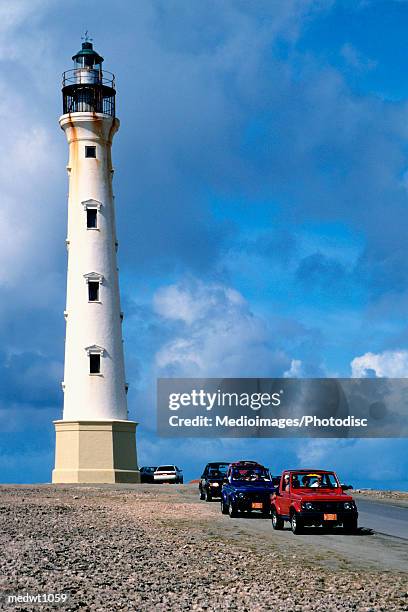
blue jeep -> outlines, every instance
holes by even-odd
[[[270,500],[272,494],[276,492],[277,488],[273,483],[268,469],[256,462],[252,461],[239,461],[229,465],[226,477],[222,488],[221,497],[221,510],[223,514],[229,514],[231,518],[237,517],[239,513],[249,513],[256,512],[265,517],[269,516],[271,503]]]

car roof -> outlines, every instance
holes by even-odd
[[[303,473],[312,473],[310,472],[317,473],[334,473],[334,470],[326,470],[314,468],[310,468],[304,469],[306,468],[303,468],[299,469],[292,469],[284,470],[283,474],[284,473],[290,473],[294,472]]]
[[[211,462],[207,463],[207,467],[222,465],[230,465],[230,462],[226,461],[222,461],[218,462]]]
[[[255,461],[251,461],[241,460],[243,461],[232,462],[230,465],[230,467],[235,467],[239,466],[248,467],[250,466],[255,467],[264,467],[263,465]]]

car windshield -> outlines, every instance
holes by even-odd
[[[208,470],[208,476],[211,477],[217,478],[218,477],[223,477],[226,473],[228,466],[228,464],[221,464],[218,466],[210,466]]]
[[[291,478],[292,488],[310,489],[319,488],[338,488],[339,485],[336,477],[334,473],[326,473],[312,472],[308,473],[302,472],[292,473]]]
[[[175,471],[175,467],[173,466],[166,465],[164,466],[159,466],[157,469],[157,471],[162,471],[169,472],[167,471],[173,472]]]
[[[142,468],[144,470],[142,471],[149,472],[154,472],[156,469],[156,467],[146,467]]]
[[[232,471],[232,479],[238,481],[258,482],[261,481],[270,481],[270,475],[267,469],[263,468],[234,468]]]

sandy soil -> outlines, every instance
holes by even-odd
[[[141,611],[218,610],[308,612],[352,611],[367,612],[408,610],[408,593],[407,574],[354,568],[342,569],[321,566],[312,556],[299,556],[289,542],[284,551],[270,538],[266,544],[261,533],[250,536],[246,532],[234,527],[232,520],[215,512],[212,504],[200,503],[190,487],[154,486],[145,485],[140,487],[76,487],[54,486],[0,487],[0,587],[4,601],[5,593],[65,593],[70,596],[64,610],[133,610]],[[52,605],[15,606],[20,610],[53,610]]]

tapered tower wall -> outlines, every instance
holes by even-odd
[[[69,177],[68,224],[67,242],[68,254],[65,363],[64,376],[64,419],[127,419],[127,408],[118,277],[116,255],[116,236],[112,179],[111,146],[113,136],[120,124],[116,118],[100,114],[83,112],[64,115],[60,118],[60,124],[66,135],[69,145],[68,173]],[[103,351],[100,357],[101,373],[89,374],[89,347],[100,347]],[[94,273],[99,283],[99,300],[89,301],[88,289],[89,275]],[[96,228],[87,228],[87,209],[90,205],[96,212]],[[86,156],[86,147],[95,147],[95,158]]]

